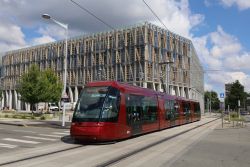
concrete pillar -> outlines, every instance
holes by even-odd
[[[7,89],[5,92],[6,96],[5,103],[5,107],[8,107],[9,103],[9,94]]]
[[[162,84],[160,82],[159,84],[159,91],[162,92],[163,92]]]
[[[157,91],[155,84],[155,82],[152,83],[153,87],[153,90]]]
[[[74,98],[74,102],[77,102],[78,98],[79,95],[77,86],[75,86],[75,92],[74,90],[75,94],[74,92],[75,97]]]
[[[25,107],[26,111],[30,111],[30,104],[29,103],[25,103]]]
[[[69,91],[69,94],[70,102],[73,102],[73,93],[71,87],[68,87]]]
[[[156,90],[159,91],[161,90],[161,85],[157,83],[156,86]]]
[[[185,98],[189,98],[188,92],[188,88],[186,87],[184,87],[184,96]]]
[[[190,88],[188,88],[187,92],[188,90],[188,98],[191,99],[192,99],[191,93],[192,95],[192,93]]]
[[[2,110],[4,107],[5,98],[4,97],[4,92],[2,92],[1,107]]]
[[[169,94],[171,95],[175,94],[173,92],[173,86],[171,85],[169,85]]]
[[[178,87],[179,86],[174,86],[175,95],[178,96],[179,96]]]
[[[182,88],[181,91],[182,97],[186,97],[185,91],[185,87],[180,87]]]
[[[19,99],[20,95],[20,94],[16,92],[17,94],[17,104],[16,102],[17,106],[16,104],[16,110],[19,111],[21,110],[21,100]]]
[[[16,110],[20,109],[16,106],[18,106],[18,96],[16,90],[14,90],[14,105],[15,103],[14,109]]]
[[[13,91],[9,90],[9,101],[8,105],[10,110],[12,109],[12,92]]]
[[[182,87],[178,86],[177,85],[178,89],[180,98],[181,97],[183,97],[183,93],[182,95],[183,91],[182,93]]]
[[[147,88],[147,82],[143,82],[143,88]]]

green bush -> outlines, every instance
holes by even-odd
[[[13,118],[18,118],[18,114],[17,116],[16,114],[11,117]]]
[[[9,118],[9,115],[7,114],[4,115],[5,118]]]
[[[2,113],[4,113],[15,114],[17,112],[14,110],[3,110]]]
[[[22,115],[21,118],[22,119],[26,119],[26,115]]]
[[[238,113],[236,112],[231,112],[230,115],[231,118],[238,118]]]
[[[44,115],[40,117],[40,120],[46,120],[46,117]]]
[[[33,116],[32,114],[31,119],[34,120],[35,118],[34,114]]]

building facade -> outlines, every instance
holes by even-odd
[[[170,94],[197,100],[200,101],[202,112],[204,107],[203,97],[204,87],[203,70],[191,41],[167,30],[149,23],[143,24],[107,32],[102,32],[87,36],[81,36],[69,39],[68,42],[67,67],[67,93],[70,98],[70,101],[75,102],[78,98],[79,93],[86,83],[93,81],[104,80],[115,80],[161,91],[165,88]],[[58,42],[49,43],[8,52],[2,58],[2,75],[1,79],[3,92],[2,107],[8,107],[11,109],[28,109],[30,105],[22,103],[16,90],[21,76],[28,71],[29,67],[33,64],[37,64],[41,71],[50,67],[62,81],[63,79],[65,51],[65,41],[56,41]]]

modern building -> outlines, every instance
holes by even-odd
[[[203,100],[204,86],[203,70],[191,41],[179,35],[146,22],[143,24],[107,32],[103,32],[85,36],[79,36],[68,40],[67,71],[67,93],[71,102],[77,101],[79,93],[86,83],[99,80],[115,80],[161,91],[166,88],[167,93],[200,101],[202,111],[204,111],[204,104]],[[41,70],[48,68],[53,69],[59,78],[63,81],[64,58],[65,40],[55,42],[12,51],[7,52],[2,58],[2,84],[3,90],[2,107],[8,107],[11,109],[28,109],[29,105],[22,103],[16,90],[20,77],[27,72],[31,64],[37,64]]]

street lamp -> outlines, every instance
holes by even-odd
[[[68,30],[68,24],[65,24],[60,22],[53,18],[48,14],[44,14],[43,13],[42,18],[51,20],[60,26],[65,29],[66,33],[65,42],[65,48],[64,65],[64,71],[63,86],[62,99],[66,99],[67,98],[66,89],[67,72],[67,49],[68,45],[67,47]],[[64,128],[65,124],[65,103],[64,101],[63,110],[62,125]]]

